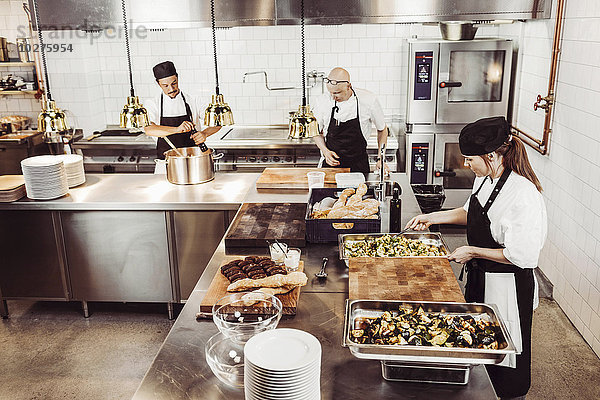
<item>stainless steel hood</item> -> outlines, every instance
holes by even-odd
[[[529,19],[550,18],[552,0],[338,0],[305,0],[306,24],[387,23],[408,23],[450,21],[524,20]],[[43,30],[95,30],[119,27],[122,23],[120,0],[46,0],[37,2]],[[210,27],[210,0],[129,0],[128,11],[132,27],[166,28]],[[215,12],[218,27],[298,24],[300,16],[300,2],[296,0],[220,0],[215,2]],[[32,8],[32,0],[28,0]]]

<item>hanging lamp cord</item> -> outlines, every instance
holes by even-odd
[[[212,31],[213,45],[214,57],[215,71],[216,93],[218,95],[220,94],[219,90],[218,71],[217,52],[216,33],[215,10],[215,1],[211,0],[211,19]]]
[[[304,0],[301,0],[301,38],[302,60],[302,90],[303,92],[302,105],[305,106],[307,105],[306,94],[305,65],[305,38],[304,15],[305,10],[304,5]]]
[[[45,52],[44,47],[42,31],[40,21],[38,6],[38,0],[34,0],[35,13],[36,19],[37,28],[42,60],[43,67],[44,71],[45,81],[46,94],[48,101],[52,101],[51,93],[47,70],[47,65]]]
[[[126,11],[125,0],[122,0],[122,9],[124,26],[125,40],[127,56],[128,64],[130,91],[131,97],[135,97],[134,90],[132,74],[132,70],[130,52],[129,38],[128,31],[127,18]]]

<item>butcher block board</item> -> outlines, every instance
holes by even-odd
[[[225,264],[235,259],[243,258],[246,256],[234,256],[223,262],[217,271],[200,305],[200,312],[208,313],[212,313],[212,308],[218,301],[220,299],[226,295],[234,292],[227,292],[227,288],[231,282],[220,272],[220,267]],[[296,315],[297,311],[297,306],[301,287],[297,287],[290,292],[283,294],[279,294],[275,296],[280,299],[282,303],[282,315]],[[304,261],[300,260],[298,271],[303,271],[304,267]]]
[[[362,257],[349,259],[349,299],[386,300],[427,301],[446,302],[465,302],[464,298],[448,260],[444,258],[411,257],[401,258],[383,258]]]
[[[284,242],[290,247],[304,247],[306,227],[305,221],[306,203],[244,203],[238,212],[225,238],[225,248],[238,247],[267,247],[267,240],[272,241],[276,240]]]
[[[336,185],[335,176],[337,173],[350,172],[350,168],[266,168],[256,182],[256,189],[309,189],[307,174],[308,172],[319,171],[325,172],[325,185],[329,184]]]

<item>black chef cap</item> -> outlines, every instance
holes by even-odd
[[[459,144],[461,153],[466,156],[484,155],[492,152],[496,150],[505,142],[509,140],[510,130],[509,124],[504,117],[500,116],[481,119],[465,126],[461,131],[459,138]]]
[[[177,75],[177,73],[174,65],[173,62],[169,61],[165,61],[154,66],[153,68],[153,72],[156,80],[162,79],[170,76]]]

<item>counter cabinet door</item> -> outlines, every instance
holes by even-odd
[[[180,300],[187,300],[220,242],[235,213],[234,211],[177,211],[173,213],[174,222],[175,246],[176,250]]]
[[[32,298],[54,300],[68,300],[68,291],[66,287],[65,275],[60,240],[54,233],[59,230],[53,217],[53,213],[48,211],[2,211],[0,215],[0,228],[3,236],[0,242],[0,252],[2,261],[0,263],[0,282],[2,295],[6,298]]]
[[[165,302],[174,301],[171,288],[171,271],[168,254],[167,230],[164,211],[76,211],[61,213],[68,268],[74,300],[99,301]]]

